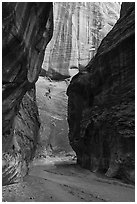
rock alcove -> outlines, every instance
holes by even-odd
[[[57,151],[71,151],[71,147],[76,153],[78,162],[82,167],[90,169],[92,171],[100,171],[104,173],[109,177],[118,177],[129,181],[134,182],[134,60],[134,19],[134,3],[123,3],[121,7],[119,3],[77,3],[53,3],[41,3],[15,2],[15,3],[2,3],[2,22],[3,42],[2,46],[3,102],[3,122],[3,185],[20,181],[27,174],[29,164],[35,156],[35,150],[38,156],[40,151],[45,151],[44,147],[50,152],[52,148]],[[66,89],[68,97],[68,109],[67,106],[67,97],[65,93]],[[67,134],[69,135],[70,147],[67,138]],[[41,153],[45,156],[45,152]]]

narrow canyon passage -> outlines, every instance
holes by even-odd
[[[35,156],[29,167],[29,171],[21,183],[11,184],[7,186],[3,186],[3,202],[14,202],[111,202],[134,201],[135,189],[133,185],[126,184],[119,180],[114,179],[110,179],[101,174],[94,173],[77,165],[76,160],[76,155],[70,146],[68,138],[67,107],[67,99],[66,90],[68,86],[69,80],[63,81],[55,81],[45,77],[40,77],[36,84],[36,96],[39,113],[40,116],[41,126],[39,133],[39,139]]]
[[[129,2],[6,2],[2,2],[2,9],[2,186],[2,196],[3,202],[131,202],[135,201],[135,2]]]
[[[15,184],[3,187],[3,201],[18,202],[113,202],[132,202],[135,200],[134,195],[135,191],[134,186],[122,183],[122,182],[115,179],[109,179],[93,173],[88,170],[82,168],[76,164],[76,162],[71,155],[66,156],[54,157],[48,157],[45,159],[38,159],[34,160],[30,166],[30,170],[28,175],[24,179],[22,183]]]
[[[103,176],[104,175],[95,174],[88,170],[82,168],[76,164],[76,154],[69,145],[68,134],[67,111],[67,98],[66,91],[68,86],[69,80],[61,81],[55,81],[45,77],[40,77],[36,84],[36,97],[39,113],[41,125],[39,133],[39,139],[35,156],[33,161],[29,167],[29,173],[24,179],[22,183],[17,184],[13,184],[3,187],[3,201],[18,202],[85,202],[89,202],[134,201],[134,186],[122,183],[122,182],[115,179],[109,179]]]

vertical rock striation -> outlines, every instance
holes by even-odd
[[[67,111],[67,99],[66,90],[68,86],[66,82],[67,81],[59,81],[59,82],[48,80],[47,78],[39,77],[38,81],[36,83],[36,97],[41,125],[39,132],[39,137],[36,155],[36,158],[45,157],[50,154],[55,155],[62,152],[66,153],[72,151],[72,149],[69,144],[68,136],[68,132]]]
[[[121,9],[120,18],[112,29],[102,41],[95,56],[85,68],[85,71],[80,72],[75,76],[73,78],[67,90],[68,97],[68,111],[69,133],[69,137],[70,143],[77,155],[77,159],[79,164],[86,168],[88,168],[95,172],[98,171],[104,172],[109,177],[116,177],[127,180],[134,183],[135,155],[135,96],[135,60],[134,56],[135,52],[135,3],[123,3]]]
[[[55,23],[53,37],[46,50],[45,57],[43,65],[43,69],[47,70],[47,73],[51,78],[56,79],[67,77],[73,75],[74,70],[70,69],[72,67],[76,68],[80,68],[86,65],[89,61],[95,54],[98,47],[101,41],[105,36],[112,28],[114,24],[115,24],[119,17],[120,9],[120,3],[102,2],[59,2],[54,4],[54,25]]]
[[[28,2],[24,3],[19,2],[11,3],[6,2],[2,4],[2,50],[2,86],[3,90],[2,117],[3,149],[3,185],[18,181],[27,173],[28,164],[33,157],[35,151],[40,124],[39,119],[35,96],[35,83],[37,80],[40,72],[46,46],[52,37],[53,24],[52,11],[52,3],[30,3]]]

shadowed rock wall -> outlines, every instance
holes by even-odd
[[[74,76],[68,88],[67,93],[69,97],[68,100],[68,111],[69,133],[69,137],[70,143],[77,155],[77,160],[80,165],[86,168],[88,168],[95,172],[98,171],[104,172],[109,177],[116,177],[127,180],[134,183],[135,155],[135,98],[135,60],[134,56],[135,52],[135,3],[123,3],[120,16],[121,16],[113,28],[102,41],[95,56],[86,67],[84,71]]]
[[[55,2],[53,7],[54,13],[54,30],[53,37],[51,41],[47,47],[45,54],[45,58],[43,64],[43,69],[47,70],[47,75],[54,79],[59,79],[73,75],[75,70],[69,69],[72,67],[81,67],[81,65],[86,65],[95,54],[99,45],[101,41],[112,28],[114,24],[115,24],[119,17],[120,9],[120,3],[102,2]]]
[[[19,181],[27,172],[28,164],[33,157],[35,152],[40,124],[37,106],[35,96],[35,83],[37,80],[40,72],[46,46],[52,37],[53,25],[53,16],[52,3],[28,3],[30,2],[22,3],[6,3],[2,3],[2,74],[2,83],[3,93],[2,114],[3,152],[3,185],[10,183]]]

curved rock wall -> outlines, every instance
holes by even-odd
[[[35,83],[37,80],[40,72],[46,46],[52,37],[53,25],[53,16],[52,3],[28,3],[6,2],[2,4],[2,72],[3,104],[2,109],[3,113],[2,117],[3,145],[3,185],[14,182],[16,182],[22,178],[22,176],[26,174],[29,161],[33,158],[36,147],[38,132],[40,125],[35,96]]]
[[[85,71],[81,71],[75,76],[73,78],[68,88],[67,93],[69,97],[68,100],[68,111],[69,133],[69,137],[70,143],[77,155],[78,163],[84,167],[90,169],[95,172],[98,171],[104,172],[109,177],[117,177],[134,183],[135,155],[135,96],[135,60],[134,56],[135,52],[135,3],[122,3],[121,16],[113,28],[101,43],[94,58],[89,63],[85,68]]]
[[[72,67],[79,67],[79,69],[82,65],[86,66],[89,61],[95,54],[98,47],[101,41],[112,28],[114,24],[115,24],[119,17],[120,11],[120,3],[102,2],[58,2],[54,4],[54,30],[53,37],[51,41],[47,47],[44,60],[43,67],[47,72],[47,73],[51,78],[56,79],[62,78],[62,76],[66,77],[70,76],[74,74],[74,70],[70,69]]]

